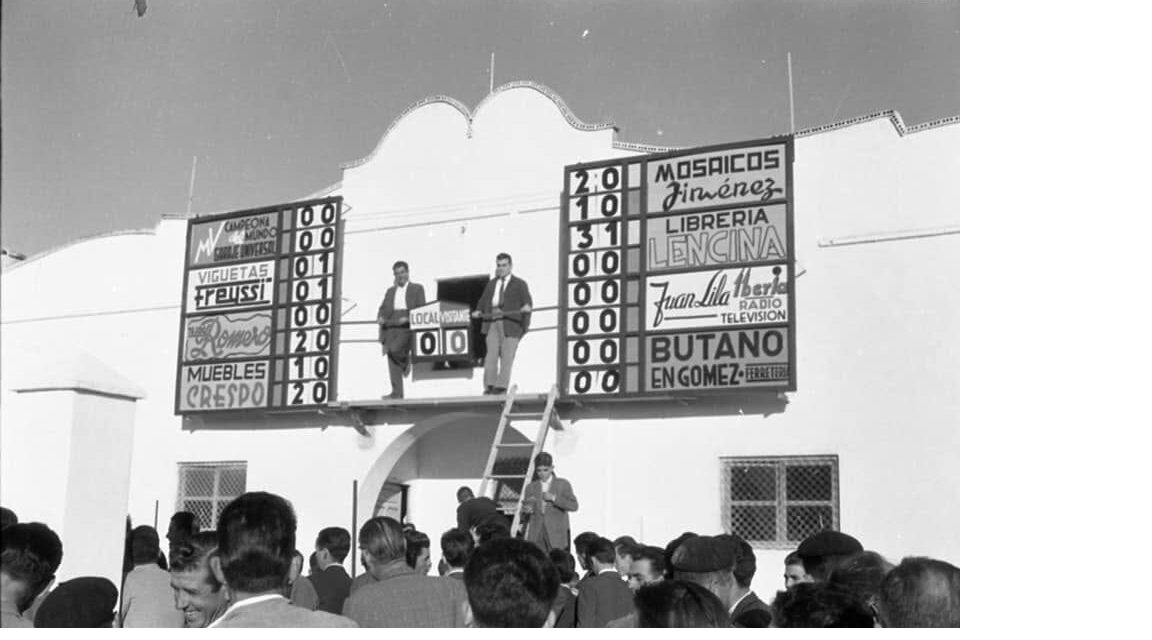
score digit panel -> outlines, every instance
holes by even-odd
[[[791,136],[568,166],[561,206],[558,371],[562,397],[643,397],[648,395],[689,394],[754,387],[796,390],[792,167],[794,146]]]
[[[340,315],[340,274],[343,233],[341,214],[342,198],[336,197],[192,219],[188,228],[175,412],[181,414],[277,409],[312,409],[335,399]]]

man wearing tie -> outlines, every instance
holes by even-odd
[[[486,395],[506,393],[509,383],[511,371],[520,339],[529,328],[532,298],[526,281],[511,275],[512,261],[510,254],[500,253],[497,257],[496,277],[489,281],[481,297],[479,309],[472,312],[472,317],[483,317],[481,332],[487,336],[484,379]]]
[[[394,283],[387,291],[378,311],[379,339],[382,344],[382,352],[387,357],[391,386],[391,393],[383,398],[392,399],[403,399],[403,376],[410,367],[412,340],[409,321],[409,310],[426,304],[424,289],[419,283],[409,283],[409,265],[403,261],[398,261],[393,265]]]

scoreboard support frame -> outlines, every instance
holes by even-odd
[[[556,377],[562,401],[584,403],[649,399],[655,397],[696,399],[703,395],[741,395],[795,392],[797,388],[796,303],[795,183],[794,178],[795,136],[787,135],[643,155],[573,164],[566,167],[561,198],[558,269],[561,284],[559,288]],[[770,264],[783,264],[787,278],[787,320],[783,322],[764,322],[702,327],[697,332],[767,331],[777,328],[786,331],[787,379],[775,384],[659,389],[650,389],[646,378],[650,362],[649,336],[677,331],[647,328],[649,295],[647,281],[655,274],[693,273],[699,271],[761,267]],[[623,239],[620,244],[622,262],[632,273],[621,270],[622,289],[626,289],[629,276],[637,276],[640,289],[637,298],[640,325],[630,332],[627,327],[628,298],[622,293],[620,327],[620,357],[616,365],[606,364],[606,368],[616,367],[625,374],[630,366],[637,367],[636,391],[628,391],[626,379],[617,392],[578,394],[568,387],[573,366],[570,362],[570,284],[573,247],[573,174],[579,171],[597,171],[608,167],[619,167],[622,177],[620,222]],[[756,207],[780,207],[784,208],[786,253],[782,261],[734,261],[708,267],[664,268],[655,273],[649,269],[649,222],[660,218]],[[783,195],[763,201],[747,200],[678,208],[668,211],[649,210],[649,174],[660,161],[738,149],[780,146],[784,154],[782,170],[786,185]],[[630,221],[638,222],[639,239],[638,266],[627,263],[631,228]],[[628,362],[629,353],[627,347],[630,338],[635,338],[636,364]],[[639,185],[633,185],[630,180],[634,173],[639,177]],[[585,195],[594,197],[605,192],[593,190]],[[579,365],[580,369],[592,370],[600,366]],[[628,197],[635,189],[638,198]],[[639,210],[630,210],[633,201]]]
[[[181,294],[180,333],[176,363],[174,414],[183,416],[246,415],[288,412],[312,412],[325,409],[338,399],[340,337],[342,304],[343,242],[343,217],[346,212],[342,196],[332,196],[196,217],[188,220],[185,237],[185,259]],[[185,388],[183,375],[187,366],[235,365],[243,363],[259,363],[267,367],[265,401],[258,406],[214,408],[181,408]],[[251,266],[263,262],[272,262],[271,296],[268,302],[232,310],[226,307],[201,311],[188,311],[188,296],[192,272],[211,268]],[[214,317],[224,318],[235,313],[270,314],[269,327],[270,337],[266,355],[225,355],[186,360],[189,320]],[[190,257],[194,251],[193,240],[196,231],[204,226],[261,215],[275,216],[275,248],[272,254],[211,260],[202,266],[192,266]],[[323,401],[296,405],[286,404],[292,357],[322,357],[327,359],[327,372],[320,379],[326,385]],[[289,348],[294,308],[318,308],[322,305],[328,305],[329,316],[326,322],[314,325],[308,323],[303,331],[328,331],[328,345],[319,351],[296,354]],[[296,274],[296,258],[331,255],[331,272],[315,275],[310,271],[298,278]],[[325,280],[331,283],[328,294],[317,299],[293,300],[294,286],[298,280],[316,280],[322,287]],[[300,232],[315,229],[322,237],[327,229],[331,229],[332,245],[296,252],[295,241]],[[302,228],[298,223],[301,211],[314,207],[313,215],[322,221]],[[335,214],[330,223],[322,220],[329,205]],[[216,245],[219,235],[211,243]]]

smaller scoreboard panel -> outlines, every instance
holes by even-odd
[[[793,272],[792,137],[778,138],[568,166],[561,206],[558,367],[561,397],[633,397],[754,387],[792,391],[796,389]]]
[[[189,222],[186,247],[183,301],[175,408],[176,414],[319,407],[335,399],[340,309],[340,275],[342,240],[341,197],[336,197],[197,218]]]

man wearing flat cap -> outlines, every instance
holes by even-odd
[[[61,584],[49,594],[37,611],[34,622],[36,628],[112,628],[114,619],[114,610],[117,605],[118,589],[109,579],[101,577],[79,577]]]
[[[837,531],[826,530],[811,535],[802,541],[796,552],[803,562],[805,570],[814,582],[825,582],[834,570],[846,559],[864,550],[860,542],[851,536]]]
[[[732,607],[739,597],[739,590],[733,572],[736,559],[732,543],[714,536],[697,536],[686,540],[677,548],[672,558],[674,574],[676,579],[695,583],[709,590],[719,599],[726,609]]]
[[[578,502],[569,481],[555,476],[552,457],[549,453],[541,452],[535,457],[534,464],[536,478],[526,487],[523,512],[528,518],[525,539],[538,545],[546,553],[555,547],[568,551],[570,544],[570,529],[568,512],[578,510]]]

